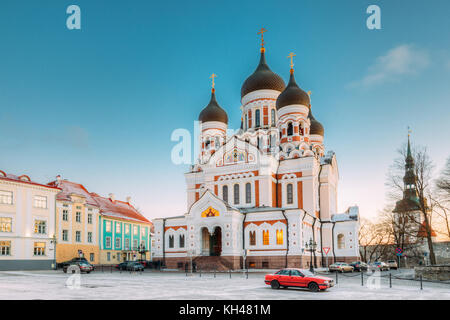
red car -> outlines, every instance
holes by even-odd
[[[265,282],[267,285],[271,285],[272,289],[279,289],[281,285],[281,287],[302,287],[307,288],[311,291],[316,292],[320,290],[325,290],[335,285],[333,279],[328,278],[315,275],[308,270],[291,268],[282,269],[274,274],[269,274],[265,276]]]

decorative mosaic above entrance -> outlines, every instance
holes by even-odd
[[[205,218],[206,217],[214,217],[219,216],[219,211],[210,206],[205,210],[202,212],[201,217]]]

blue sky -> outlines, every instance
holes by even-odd
[[[449,142],[450,60],[450,1],[363,1],[359,0],[337,1],[169,1],[15,1],[3,0],[0,5],[0,169],[10,173],[30,175],[33,180],[46,183],[59,174],[68,179],[82,183],[90,190],[103,195],[113,192],[119,200],[131,195],[135,204],[149,218],[182,214],[186,205],[184,174],[188,167],[171,163],[171,150],[175,144],[169,139],[174,129],[181,128],[192,130],[199,113],[209,100],[211,72],[219,75],[216,81],[217,99],[229,115],[231,129],[240,126],[240,86],[257,65],[259,52],[258,28],[265,27],[266,57],[271,68],[287,81],[289,69],[288,52],[296,52],[295,66],[297,82],[306,90],[311,90],[314,115],[325,126],[325,147],[336,152],[339,164],[340,179],[338,207],[344,211],[348,205],[359,204],[362,216],[374,216],[385,204],[385,175],[396,154],[396,150],[406,139],[408,125],[412,127],[414,144],[426,145],[438,170],[450,154]],[[81,30],[68,30],[66,8],[73,3],[81,7]],[[381,7],[381,30],[368,30],[366,9],[372,3]]]

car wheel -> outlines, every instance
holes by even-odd
[[[88,274],[92,271],[87,271],[86,273]]]
[[[310,284],[309,282],[308,289],[313,292],[317,292],[319,291],[319,287],[317,283],[313,282],[311,282]]]
[[[272,282],[271,280],[271,288],[274,289],[279,289],[280,287],[280,285],[278,281],[277,280],[273,280]]]

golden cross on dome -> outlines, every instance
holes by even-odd
[[[412,129],[411,131],[410,126],[406,127],[408,128],[408,138],[412,132]]]
[[[265,28],[261,28],[259,32],[256,34],[261,34],[261,47],[264,48],[264,40],[263,36],[264,32],[268,32],[267,31]]]
[[[294,65],[293,61],[293,57],[296,56],[292,51],[287,57],[290,58],[291,61],[290,66],[292,70]]]
[[[214,78],[218,76],[217,75],[213,73],[210,77],[211,80],[212,78],[212,88],[213,90],[215,86],[215,82]]]
[[[312,91],[309,91],[307,93],[310,97],[312,93]]]

